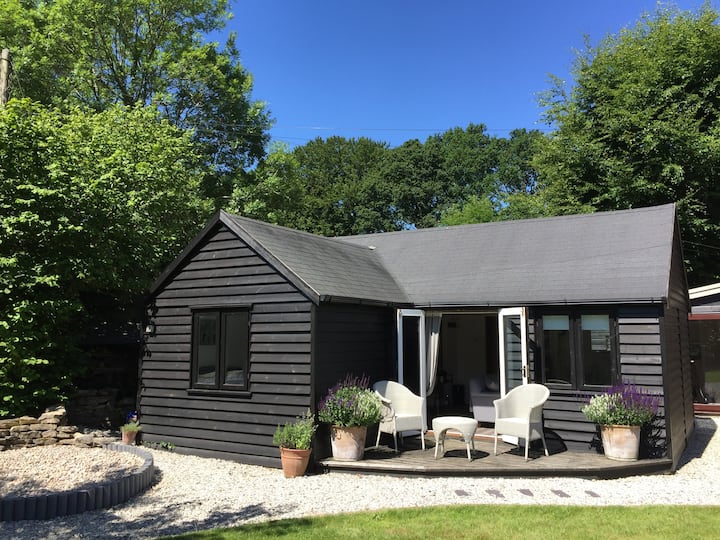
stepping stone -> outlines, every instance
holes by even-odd
[[[503,494],[498,490],[497,490],[491,489],[493,490],[486,490],[487,493],[497,498],[505,498]]]
[[[592,497],[599,498],[600,496],[600,495],[593,491],[587,490],[586,489],[585,493],[590,496]]]
[[[564,498],[568,498],[571,496],[561,490],[551,490],[553,493],[559,497]]]
[[[469,495],[466,491],[458,489],[459,490],[455,490],[456,495],[461,496],[469,496]]]
[[[534,495],[532,491],[528,489],[519,489],[518,491],[522,494],[528,496],[533,497]]]

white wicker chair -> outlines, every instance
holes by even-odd
[[[495,400],[494,404],[496,412],[494,454],[497,455],[497,441],[498,435],[508,435],[525,439],[525,459],[527,462],[530,442],[537,439],[541,439],[545,450],[545,456],[549,455],[544,435],[542,413],[544,404],[550,396],[549,388],[539,384],[526,384],[512,389],[502,398]]]
[[[422,448],[425,451],[423,409],[423,399],[415,394],[402,384],[388,380],[375,383],[372,388],[380,397],[383,408],[383,416],[379,425],[376,446],[379,445],[380,436],[383,432],[393,435],[396,453],[398,449],[397,434],[411,430],[419,430]]]

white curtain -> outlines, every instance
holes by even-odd
[[[439,353],[440,333],[442,316],[442,312],[425,312],[425,319],[426,344],[427,348],[426,353],[427,371],[427,396],[431,395],[435,387],[438,364]]]

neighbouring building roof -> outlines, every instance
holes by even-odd
[[[689,294],[691,305],[691,311],[693,315],[702,315],[713,314],[717,316],[720,312],[720,282],[690,289]]]
[[[338,238],[326,238],[221,212],[216,217],[263,255],[287,272],[319,301],[364,301],[424,307],[501,306],[541,304],[569,304],[643,302],[661,302],[667,299],[675,228],[675,206],[671,204],[647,208],[589,214],[382,233]]]

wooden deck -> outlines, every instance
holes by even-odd
[[[551,477],[616,478],[638,475],[668,473],[672,468],[672,460],[667,458],[655,459],[645,459],[633,462],[614,461],[594,452],[583,452],[569,451],[556,441],[547,440],[550,456],[545,456],[540,442],[531,444],[529,462],[524,461],[524,449],[498,441],[498,456],[493,456],[493,437],[491,429],[479,428],[475,438],[475,450],[472,454],[472,461],[468,461],[465,442],[451,434],[445,441],[445,456],[434,459],[434,437],[430,431],[426,436],[426,450],[422,451],[419,438],[406,438],[398,453],[391,447],[366,448],[365,457],[359,461],[337,461],[331,458],[319,461],[318,465],[325,471],[337,471],[370,474],[386,474],[408,476]]]

